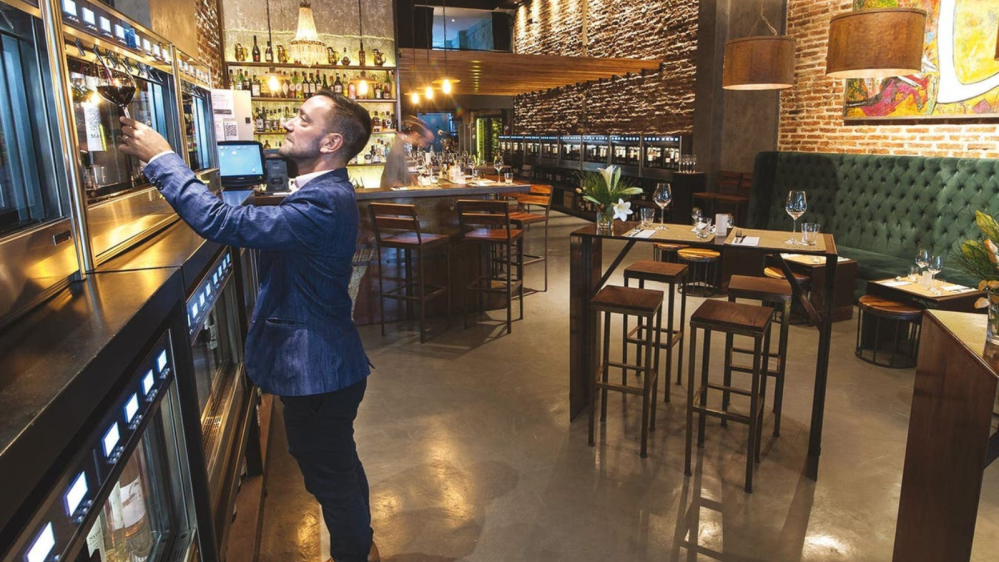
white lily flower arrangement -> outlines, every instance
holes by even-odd
[[[988,340],[993,343],[999,343],[999,241],[999,223],[996,218],[980,211],[976,211],[976,224],[983,236],[983,241],[967,240],[962,243],[960,253],[955,256],[953,263],[961,271],[980,280],[978,290],[983,291],[986,296],[978,299],[975,308],[987,308],[989,314],[987,334]]]
[[[622,180],[620,167],[612,165],[601,169],[597,172],[583,172],[580,176],[580,186],[576,191],[586,200],[597,206],[599,212],[606,213],[613,211],[613,217],[622,220],[627,220],[628,215],[632,214],[630,198],[643,192],[641,188],[630,185],[627,180]]]

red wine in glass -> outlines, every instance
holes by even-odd
[[[100,85],[96,88],[99,95],[106,100],[119,106],[126,117],[130,118],[127,106],[132,100],[136,91],[135,85],[129,84],[118,85],[117,79],[115,83],[107,85]]]

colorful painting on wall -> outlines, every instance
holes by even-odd
[[[849,79],[846,83],[844,117],[848,120],[911,119],[945,118],[949,119],[999,117],[999,61],[994,60],[999,26],[999,0],[854,0],[854,10],[893,7],[914,7],[926,10],[928,14],[923,57],[923,73],[882,79]]]

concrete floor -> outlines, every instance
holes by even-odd
[[[891,560],[914,371],[877,368],[853,356],[856,320],[835,323],[819,481],[803,478],[818,331],[792,326],[781,437],[771,438],[773,418],[768,414],[753,495],[743,492],[747,431],[736,423],[724,428],[709,419],[705,450],[695,457],[694,477],[683,477],[685,387],[672,386],[674,402],[660,405],[647,459],[639,458],[640,399],[612,394],[607,422],[599,429],[596,448],[587,447],[587,416],[568,422],[568,234],[585,223],[560,215],[551,219],[550,291],[526,297],[525,318],[506,336],[496,321],[464,330],[456,317],[453,328],[420,345],[413,325],[393,324],[383,339],[377,325],[361,328],[366,348],[375,367],[356,427],[358,447],[370,481],[374,533],[385,562],[722,560],[727,561],[880,561]],[[260,562],[311,562],[325,560],[329,552],[320,552],[322,522],[317,503],[307,494],[294,461],[288,456],[281,418],[276,416]],[[999,541],[999,469],[987,471],[977,526],[973,561],[995,560]],[[638,246],[628,259],[648,259],[652,251]],[[540,228],[529,233],[528,247],[540,245]],[[606,242],[605,265],[621,246]],[[540,285],[540,268],[528,273],[528,285]],[[721,365],[719,343],[712,364]],[[692,298],[688,313],[701,301]]]

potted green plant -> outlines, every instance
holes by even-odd
[[[597,231],[603,233],[610,233],[613,219],[627,220],[627,216],[633,213],[630,201],[625,200],[644,191],[639,187],[633,186],[627,181],[621,178],[621,171],[619,167],[613,165],[606,168],[600,168],[598,172],[580,172],[580,186],[576,191],[586,200],[594,204],[596,208],[596,219]]]
[[[996,218],[980,211],[976,211],[976,223],[985,240],[967,240],[962,243],[960,252],[953,261],[956,268],[971,276],[980,280],[978,288],[986,294],[975,303],[975,308],[988,308],[987,339],[989,343],[999,345],[999,223]]]

